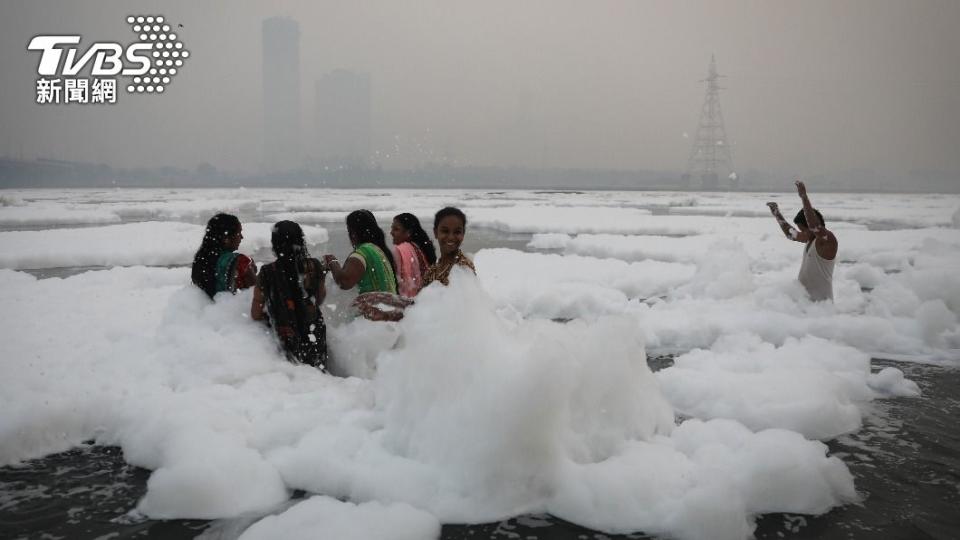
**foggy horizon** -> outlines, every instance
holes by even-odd
[[[321,167],[331,137],[321,129],[319,96],[343,96],[351,81],[323,90],[319,82],[341,69],[367,80],[355,88],[369,93],[369,132],[351,133],[349,148],[367,146],[365,164],[393,170],[435,165],[544,169],[685,171],[705,94],[704,80],[712,54],[722,75],[720,98],[735,169],[813,175],[859,170],[894,179],[913,171],[935,171],[960,181],[960,34],[953,30],[960,17],[960,3],[944,1],[903,2],[881,1],[778,3],[567,2],[395,3],[380,1],[356,5],[344,2],[168,2],[162,6],[113,0],[77,3],[46,1],[3,4],[0,20],[0,125],[0,156],[73,160],[129,168],[214,166],[221,170],[254,173],[266,169],[263,66],[263,21],[275,16],[295,20],[299,31],[299,147],[288,170]],[[95,40],[129,43],[135,39],[124,19],[130,14],[162,14],[177,30],[191,57],[162,95],[128,95],[119,75],[116,105],[37,105],[38,52],[25,49],[33,35],[79,34],[81,55]]]

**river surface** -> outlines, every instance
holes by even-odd
[[[762,539],[934,539],[943,540],[960,538],[960,431],[956,428],[960,410],[960,369],[874,359],[873,370],[894,365],[921,387],[922,397],[872,401],[862,429],[828,442],[832,454],[843,459],[853,473],[862,502],[841,507],[821,516],[770,514],[758,517],[755,537]],[[237,538],[259,515],[226,520],[150,520],[136,514],[134,508],[145,493],[150,471],[127,465],[119,448],[88,444],[68,451],[0,469],[0,539],[109,539],[142,538],[225,540]],[[623,538],[649,538],[641,533],[621,536],[592,531],[547,515],[526,515],[495,523],[443,526],[443,539],[592,540]],[[508,235],[495,231],[471,228],[463,248],[472,253],[491,246],[524,249],[531,235]],[[351,249],[342,223],[323,223],[331,235],[328,242],[310,247],[313,256],[333,253],[344,259]],[[40,278],[64,277],[97,268],[73,267],[29,271]],[[650,358],[650,367],[656,371],[671,364],[670,358]],[[260,265],[273,259],[268,249],[251,254]],[[279,512],[308,494],[295,491],[289,504],[274,511]],[[240,216],[244,221],[265,221],[258,215]]]

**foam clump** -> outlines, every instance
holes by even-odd
[[[371,379],[375,376],[377,367],[377,358],[379,354],[391,348],[399,339],[399,331],[393,323],[375,322],[359,317],[350,320],[349,313],[356,310],[344,309],[328,318],[327,343],[331,360],[329,368],[333,374]],[[339,324],[330,324],[338,319]],[[342,316],[345,311],[347,316]]]
[[[525,205],[491,208],[473,208],[469,210],[471,225],[513,233],[556,233],[605,232],[623,233],[640,231],[650,223],[650,212],[639,208],[599,206],[577,206],[567,205],[559,206]]]
[[[121,220],[119,216],[108,210],[85,208],[66,208],[55,205],[45,205],[27,204],[15,197],[7,198],[0,196],[0,226],[33,227],[38,227],[54,225],[62,226],[82,224],[102,224],[119,223]]]
[[[209,519],[268,509],[285,501],[288,494],[282,479],[274,467],[267,463],[258,452],[247,447],[243,441],[234,440],[235,434],[221,434],[205,429],[185,437],[180,437],[172,444],[168,444],[166,452],[168,464],[154,471],[147,482],[147,493],[138,505],[137,510],[156,519],[187,518]]]
[[[863,405],[876,397],[870,382],[870,357],[856,349],[814,337],[788,338],[780,348],[751,334],[736,334],[722,337],[709,349],[697,349],[676,358],[674,365],[657,373],[662,389],[672,405],[684,414],[700,418],[722,418],[735,419],[753,429],[785,428],[815,439],[827,439],[858,429],[864,414]]]
[[[498,317],[490,299],[480,291],[477,279],[462,274],[456,286],[427,288],[417,299],[425,306],[410,310],[402,324],[404,344],[382,356],[378,380],[378,399],[385,411],[385,442],[403,455],[439,462],[450,460],[458,466],[485,463],[494,471],[514,461],[517,467],[506,476],[517,478],[539,469],[559,452],[581,463],[606,459],[626,439],[647,439],[657,433],[669,433],[673,425],[672,410],[656,389],[656,382],[646,363],[641,340],[631,332],[632,321],[622,318],[602,319],[594,323],[575,321],[564,325],[539,321],[515,324]],[[498,455],[502,444],[508,449],[525,449],[520,455]],[[452,334],[451,320],[464,330]],[[411,379],[411,372],[430,375]],[[486,434],[476,441],[475,431]]]
[[[266,517],[250,527],[240,536],[238,540],[272,540],[280,538],[287,540],[424,540],[440,537],[440,524],[434,516],[405,504],[383,504],[377,501],[356,504],[322,496],[316,496],[297,504],[278,515]]]
[[[738,539],[750,537],[754,528],[753,515],[768,512],[823,513],[835,506],[858,500],[851,474],[840,459],[826,456],[827,447],[821,443],[805,440],[799,433],[783,430],[767,430],[755,433],[734,420],[691,420],[681,424],[669,438],[656,438],[650,442],[634,441],[627,443],[618,455],[600,463],[566,466],[559,491],[549,505],[549,511],[561,518],[609,532],[626,533],[638,530],[684,539]]]
[[[915,315],[925,341],[932,346],[947,347],[947,333],[955,331],[958,321],[958,315],[949,309],[942,299],[924,301],[916,310]]]
[[[672,292],[673,296],[690,296],[700,298],[727,299],[752,293],[756,288],[754,278],[750,268],[750,260],[741,244],[734,240],[719,240],[708,252],[700,254],[696,272],[690,281]]]
[[[536,234],[533,234],[531,239],[527,246],[528,248],[537,249],[563,249],[570,243],[571,239],[570,235],[566,234],[550,233],[540,233]]]
[[[540,320],[516,320],[504,317],[471,274],[455,269],[449,287],[434,285],[422,291],[400,324],[401,336],[396,346],[377,357],[375,413],[354,416],[313,428],[291,447],[280,448],[269,455],[291,487],[361,501],[404,502],[432,513],[443,522],[486,522],[528,512],[544,512],[606,532],[646,531],[684,538],[745,538],[751,533],[754,513],[776,510],[815,513],[855,499],[852,478],[841,461],[826,456],[826,446],[781,429],[756,433],[732,420],[688,421],[674,429],[673,416],[646,364],[641,341],[628,317],[607,317],[561,324]]]
[[[77,228],[65,228],[37,231],[0,231],[0,268],[31,269],[84,266],[174,265],[190,263],[204,235],[204,225],[175,222],[139,222]],[[248,223],[243,226],[244,239],[239,250],[251,252],[270,246],[271,223]],[[316,244],[328,241],[328,232],[321,227],[307,226],[303,229],[309,244]]]
[[[869,375],[868,383],[872,389],[885,396],[910,397],[918,397],[922,394],[919,386],[913,381],[906,379],[903,373],[900,369],[892,367],[882,368],[878,373]]]
[[[857,263],[841,269],[845,278],[854,280],[863,289],[874,289],[884,281],[885,277],[881,269],[871,265],[862,263]]]
[[[16,196],[12,195],[0,195],[0,207],[23,206],[25,205],[24,201],[20,198]]]
[[[673,288],[687,281],[694,275],[694,265],[656,261],[625,262],[621,260],[545,253],[527,253],[510,249],[496,248],[480,250],[474,259],[483,286],[499,306],[516,310],[526,316],[555,319],[592,318],[606,315],[626,313],[637,300],[666,295]],[[516,268],[523,268],[524,272],[517,272]]]

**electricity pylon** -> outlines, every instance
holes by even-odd
[[[725,174],[724,187],[738,188],[738,177],[733,168],[730,146],[727,139],[719,98],[719,79],[724,76],[717,74],[715,58],[712,54],[707,78],[701,81],[707,83],[705,102],[702,107],[697,131],[688,161],[686,173],[683,178],[690,189],[714,190],[721,189],[720,174]]]

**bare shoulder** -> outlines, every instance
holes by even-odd
[[[835,244],[837,243],[837,239],[834,233],[825,227],[820,227],[816,234],[818,240],[821,240]]]
[[[829,260],[833,260],[836,256],[838,249],[838,241],[834,233],[824,227],[820,227],[816,234],[816,245],[817,253],[823,258]]]

